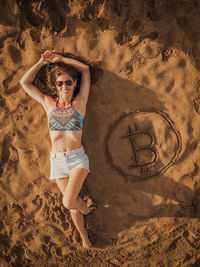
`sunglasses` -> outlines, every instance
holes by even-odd
[[[59,87],[63,86],[64,82],[67,86],[72,86],[73,83],[72,80],[67,80],[63,81],[56,81],[56,86]]]

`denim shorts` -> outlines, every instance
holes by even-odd
[[[61,178],[65,177],[70,176],[71,171],[75,169],[76,168],[82,168],[87,169],[90,174],[89,163],[89,159],[82,145],[81,147],[77,149],[72,151],[62,152],[51,152],[50,155],[50,180]]]

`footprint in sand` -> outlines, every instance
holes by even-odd
[[[20,66],[17,70],[12,72],[11,75],[10,75],[5,79],[4,79],[2,83],[4,87],[4,92],[7,96],[8,95],[14,94],[20,90],[20,87],[18,83],[18,78],[17,81],[14,80],[18,72],[18,71],[21,67]]]
[[[19,160],[18,152],[16,148],[12,145],[13,135],[14,137],[15,136],[15,132],[14,135],[12,134],[7,134],[4,138],[2,142],[2,153],[1,164],[3,168],[6,163],[11,167],[17,167],[14,165],[18,164]]]
[[[10,44],[8,48],[12,61],[17,64],[20,62],[21,62],[22,59],[20,50],[15,46],[11,44],[11,46]]]

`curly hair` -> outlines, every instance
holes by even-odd
[[[63,62],[59,62],[55,63],[50,63],[41,68],[37,74],[33,82],[34,85],[38,88],[45,94],[50,96],[54,98],[58,97],[58,92],[55,83],[58,76],[64,73],[68,74],[72,77],[74,81],[77,80],[76,86],[74,90],[72,100],[74,99],[74,98],[78,93],[80,89],[81,75],[72,65],[68,65]],[[91,79],[91,84],[95,84],[98,80],[103,74],[103,70],[97,66],[101,63],[100,62],[92,63],[86,60],[69,53],[65,53],[67,54],[62,54],[63,56],[71,58],[78,60],[83,63],[88,65],[90,67]]]
[[[73,98],[76,96],[79,91],[80,87],[80,83],[81,75],[73,66],[69,65],[66,64],[62,62],[57,62],[59,63],[48,64],[47,71],[47,86],[53,94],[54,96],[58,96],[56,85],[55,85],[57,77],[65,73],[66,73],[71,76],[74,81],[77,81],[77,84],[74,91]]]

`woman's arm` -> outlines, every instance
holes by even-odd
[[[77,60],[70,58],[68,58],[61,56],[61,59],[60,60],[66,64],[73,65],[73,68],[74,66],[77,70],[78,71],[81,73],[87,72],[89,68],[89,66]]]
[[[48,95],[43,94],[38,88],[33,85],[33,81],[34,81],[36,75],[41,68],[49,62],[50,61],[46,60],[45,52],[41,57],[41,59],[27,71],[23,77],[21,78],[20,83],[27,94],[28,94],[37,101],[42,104],[46,103],[45,102],[45,97]]]
[[[76,99],[81,102],[85,105],[86,105],[88,100],[90,88],[91,79],[90,74],[89,66],[77,60],[69,58],[62,57],[61,60],[63,62],[67,64],[69,64],[76,68],[82,75],[81,76],[81,80],[79,93],[77,94]]]

